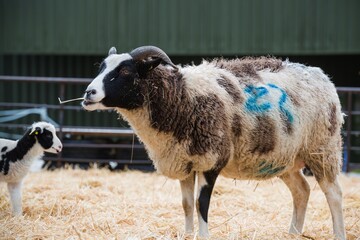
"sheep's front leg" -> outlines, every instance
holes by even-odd
[[[20,181],[21,182],[9,183],[7,184],[8,190],[9,191],[12,208],[12,211],[13,215],[17,215],[17,216],[22,214],[22,203],[21,190],[22,182]]]
[[[204,173],[200,172],[198,174],[198,179],[197,200],[196,204],[199,226],[199,237],[209,237],[208,224],[208,213],[210,202],[210,200],[212,192],[218,173],[210,170],[211,171],[203,172]]]
[[[193,220],[194,206],[194,195],[195,175],[195,171],[194,173],[190,175],[187,179],[183,180],[180,181],[182,196],[182,205],[184,210],[185,218],[185,232],[188,233],[192,233],[194,228]]]

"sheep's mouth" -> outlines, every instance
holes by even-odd
[[[55,154],[57,154],[61,152],[61,149],[59,148],[52,147],[50,148],[45,150],[45,152]]]
[[[57,152],[55,153],[60,153],[61,151],[61,149],[59,148],[52,147],[52,149],[53,149]]]
[[[108,107],[104,106],[102,99],[101,101],[93,101],[86,99],[84,99],[82,103],[82,107],[86,110],[89,111],[100,110],[111,109]]]
[[[94,104],[98,103],[100,102],[96,102],[88,100],[84,99],[86,100],[83,100],[82,105],[85,106],[93,105]]]

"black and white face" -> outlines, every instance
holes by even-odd
[[[161,59],[157,59],[148,61],[135,61],[130,54],[126,53],[120,54],[116,54],[116,48],[110,48],[108,57],[101,63],[98,76],[93,80],[87,88],[84,95],[84,101],[81,103],[85,110],[91,111],[96,110],[101,110],[117,108],[133,109],[142,106],[144,98],[140,91],[140,86],[139,81],[140,77],[144,77],[146,73],[160,64]]]
[[[124,64],[132,59],[129,54],[111,54],[101,63],[99,73],[98,75],[91,83],[87,88],[85,92],[84,99],[85,99],[82,103],[82,105],[85,109],[90,111],[97,110],[113,108],[113,104],[109,104],[110,99],[114,100],[116,92],[114,91],[119,90],[120,85],[125,79],[119,79],[120,70]]]
[[[57,137],[55,127],[52,125],[48,123],[44,122],[39,122],[34,124],[33,123],[30,135],[34,134],[39,144],[41,145],[45,152],[54,153],[56,154],[62,151],[62,144],[59,138]]]

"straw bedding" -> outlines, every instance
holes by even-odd
[[[23,191],[23,198],[24,216],[18,217],[11,217],[7,190],[5,183],[0,183],[0,239],[197,239],[196,235],[185,236],[183,231],[184,227],[180,188],[178,181],[168,179],[155,173],[144,173],[136,171],[112,172],[106,170],[92,169],[88,171],[78,170],[57,170],[53,172],[44,172],[30,173],[25,179]],[[260,182],[252,181],[236,181],[219,176],[211,202],[209,217],[209,226],[212,239],[330,239],[332,231],[331,216],[324,196],[312,176],[308,178],[312,191],[310,197],[303,237],[287,234],[292,211],[292,200],[288,190],[281,180],[275,179]],[[356,177],[341,176],[340,181],[343,187],[344,199],[344,213],[347,233],[349,239],[357,239],[360,235],[360,178]]]

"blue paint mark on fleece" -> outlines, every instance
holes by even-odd
[[[258,87],[252,86],[254,85],[247,86],[244,90],[249,96],[245,104],[246,109],[251,112],[258,114],[265,113],[271,110],[274,106],[265,98],[270,92],[269,90],[273,89],[281,92],[278,103],[278,107],[280,111],[286,118],[287,122],[293,123],[294,118],[291,112],[287,109],[285,105],[287,101],[288,97],[287,93],[281,88],[274,84],[269,83],[263,86]]]
[[[244,91],[250,95],[248,99],[245,104],[246,107],[250,112],[261,113],[265,112],[271,109],[272,107],[270,103],[271,102],[265,102],[261,104],[258,103],[258,101],[269,93],[269,91],[267,88],[260,86],[262,87],[255,87],[251,85],[245,88]]]
[[[281,95],[278,103],[280,111],[284,114],[288,122],[293,123],[294,119],[293,116],[290,111],[286,109],[284,105],[287,100],[287,93],[282,89],[277,86],[278,85],[272,84],[266,84],[271,88],[279,90],[281,93]]]
[[[266,162],[264,161],[259,164],[260,169],[259,170],[259,174],[263,176],[270,176],[278,173],[285,169],[285,167],[279,167],[273,168],[273,166],[272,164],[266,165]]]

